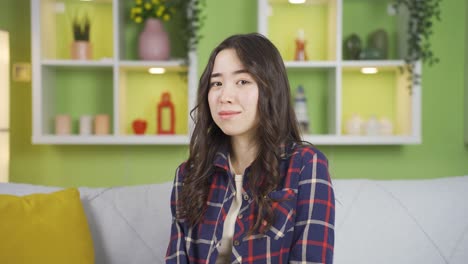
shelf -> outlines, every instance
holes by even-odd
[[[190,140],[188,135],[148,136],[149,135],[135,136],[63,136],[45,135],[47,136],[33,137],[33,143],[38,144],[51,144],[74,145],[188,145]],[[302,138],[316,145],[390,145],[413,144],[421,144],[420,140],[416,137],[408,136],[395,136],[377,137],[355,136],[316,135],[307,135]]]
[[[307,107],[307,113],[309,120],[309,133],[320,134],[332,134],[336,133],[335,125],[336,124],[334,107],[336,106],[334,92],[336,80],[336,68],[313,68],[309,69],[301,68],[288,68],[287,70],[288,78],[290,82],[292,97],[293,102],[296,95],[298,86],[303,86]]]
[[[40,37],[36,43],[40,48],[40,59],[71,59],[70,46],[74,40],[73,36],[72,25],[74,18],[83,19],[86,13],[92,22],[89,38],[92,43],[92,55],[93,59],[110,58],[114,58],[113,45],[113,36],[114,32],[112,24],[113,18],[113,9],[114,1],[101,1],[51,0],[33,0],[31,10],[34,19],[35,15],[34,12],[42,13],[34,22],[33,27],[40,27],[41,30],[37,32],[36,38]]]
[[[67,60],[63,59],[58,60],[46,59],[47,60],[42,60],[41,63],[43,66],[47,66],[66,67],[112,67],[114,62],[111,60],[92,61],[84,60]]]
[[[341,65],[344,67],[395,67],[401,67],[405,66],[405,61],[403,60],[355,60],[349,61],[351,60],[346,60],[341,62]]]
[[[392,6],[395,2],[392,0],[341,0],[342,4],[342,33],[341,37],[343,45],[353,33],[361,40],[361,51],[368,50],[371,41],[369,36],[379,30],[385,33],[376,38],[374,44],[380,47],[387,46],[387,53],[381,54],[382,58],[391,60],[404,58],[404,54],[406,53],[407,19],[405,12],[394,13]],[[383,44],[384,34],[386,35],[387,43],[386,45]],[[348,59],[345,51],[343,48],[343,58]]]
[[[307,111],[313,134],[305,136],[306,140],[318,145],[400,145],[421,143],[421,84],[412,85],[409,81],[403,58],[406,51],[406,27],[408,15],[403,12],[392,14],[391,0],[306,0],[304,4],[291,4],[286,0],[258,0],[258,32],[268,37],[278,48],[285,62],[293,100],[298,85],[303,85],[307,102]],[[383,121],[378,123],[389,127],[390,121],[393,126],[392,136],[380,136],[374,137],[345,135],[346,124],[354,114],[358,114],[365,123],[372,115]],[[370,59],[348,59],[348,51],[344,49],[345,40],[353,33],[357,34],[361,42],[361,50],[367,51],[362,55]],[[299,29],[304,30],[306,52],[308,56],[307,61],[294,61],[294,55]],[[385,33],[380,32],[374,43],[377,50],[369,49],[368,35],[382,28],[387,34],[387,44],[385,44]],[[423,75],[419,61],[414,70],[415,74]],[[384,50],[387,45],[387,54],[375,52],[379,50]],[[366,74],[373,71],[377,74]]]
[[[189,144],[189,139],[188,135],[154,135],[150,136],[146,135],[130,136],[117,136],[113,135],[105,136],[78,136],[80,135],[70,136],[43,135],[45,136],[33,136],[33,144],[50,144],[73,145],[185,145]]]
[[[189,132],[192,125],[189,112],[195,105],[198,78],[195,51],[190,54],[190,65],[183,59],[185,52],[180,37],[181,13],[165,25],[171,40],[171,61],[138,61],[137,42],[141,26],[130,21],[128,17],[131,1],[109,0],[86,2],[71,0],[31,0],[32,24],[33,144],[126,144],[189,145]],[[388,4],[393,0],[307,0],[305,5],[291,5],[285,0],[258,0],[258,32],[267,36],[277,46],[285,61],[293,99],[298,85],[304,85],[312,135],[306,135],[304,139],[318,145],[396,145],[421,143],[421,86],[416,84],[410,92],[406,72],[400,74],[400,68],[405,65],[402,54],[405,49],[405,28],[400,26],[406,23],[404,15],[391,16],[387,14]],[[363,46],[367,45],[367,35],[380,27],[389,33],[388,60],[344,60],[343,43],[349,34],[356,33],[361,37]],[[93,45],[93,61],[70,60],[70,44],[72,39],[70,22],[73,12],[81,12],[86,9],[92,17],[91,41]],[[355,111],[365,119],[373,115],[390,119],[394,126],[393,136],[370,137],[345,135],[346,121]],[[155,135],[157,124],[157,107],[163,92],[170,92],[176,110],[175,135]],[[77,119],[82,115],[107,114],[111,119],[111,133],[107,136],[78,136]],[[59,114],[70,114],[73,120],[72,136],[54,136],[54,117]],[[294,61],[295,43],[299,30],[305,30],[307,61]],[[148,125],[145,135],[134,135],[131,123],[138,118],[147,119]],[[380,73],[373,75],[364,75],[359,72],[364,67],[376,67]],[[153,67],[165,68],[165,73],[161,75],[150,75],[147,70]],[[421,75],[421,65],[417,64],[414,72]]]
[[[148,73],[146,67],[140,66],[134,66],[130,67],[121,67],[119,71],[119,126],[118,130],[120,135],[133,135],[132,126],[133,119],[143,119],[147,121],[147,133],[155,133],[158,119],[157,107],[161,100],[162,94],[166,92],[170,93],[171,101],[174,105],[175,117],[175,134],[188,134],[188,105],[189,101],[187,88],[188,84],[187,75],[176,71],[168,71],[163,74],[152,74]]]
[[[137,70],[147,69],[153,67],[159,67],[164,68],[168,70],[175,71],[183,71],[183,70],[187,71],[187,64],[186,66],[184,60],[180,59],[179,60],[159,61],[130,61],[128,60],[120,61],[119,64],[120,69]]]
[[[259,32],[267,36],[276,45],[284,60],[288,61],[294,59],[296,46],[295,41],[298,36],[300,31],[304,32],[306,42],[305,49],[308,60],[315,61],[334,61],[337,57],[336,46],[337,42],[336,33],[336,25],[337,9],[336,0],[307,1],[307,4],[299,5],[290,4],[285,0],[280,1],[276,0],[271,1],[265,0],[260,0],[258,10],[264,14],[258,18]]]
[[[132,2],[121,0],[99,0],[91,1],[65,0],[31,0],[31,15],[33,115],[33,144],[132,144],[185,145],[189,143],[188,133],[191,123],[188,110],[194,108],[197,82],[197,60],[195,52],[189,52],[190,60],[185,59],[185,46],[180,37],[184,12],[178,12],[169,22],[165,22],[164,26],[169,35],[171,42],[170,60],[162,61],[143,61],[138,59],[138,37],[144,24],[135,24],[129,17]],[[84,18],[86,13],[91,20],[90,43],[92,47],[92,58],[88,60],[73,60],[71,54],[73,40],[72,23],[74,17]],[[175,109],[175,135],[156,135],[158,116],[158,105],[164,92],[169,92]],[[79,119],[83,116],[95,117],[101,114],[107,115],[110,120],[109,134],[104,136],[79,136]],[[72,122],[70,136],[55,135],[55,120],[58,115],[70,115]],[[145,135],[134,135],[132,124],[134,119],[145,119],[149,123]],[[149,68],[164,68],[164,74],[148,74]],[[161,115],[166,115],[168,108],[164,108]],[[165,126],[168,119],[163,118],[161,122]]]
[[[79,129],[78,126],[78,121],[81,115],[89,115],[106,114],[110,116],[112,125],[113,107],[113,71],[111,67],[96,67],[98,68],[82,67],[77,68],[69,67],[43,67],[42,72],[42,83],[43,89],[38,95],[33,98],[37,105],[41,105],[40,109],[35,110],[35,114],[40,113],[40,127],[35,130],[41,134],[50,134],[54,132],[54,124],[55,116],[61,114],[66,114],[71,116],[72,120],[72,133],[77,134]]]
[[[337,62],[331,61],[285,61],[285,67],[288,68],[332,68],[337,66]]]
[[[139,32],[144,28],[144,23],[138,24],[129,19],[129,11],[134,5],[135,1],[121,0],[113,0],[118,2],[117,19],[117,23],[119,28],[118,39],[118,43],[119,45],[116,50],[118,53],[120,59],[125,61],[132,60],[139,60],[138,51],[138,46]],[[183,17],[185,12],[176,12],[169,22],[163,22],[165,30],[168,34],[170,41],[170,50],[171,58],[179,58],[184,57],[187,51],[183,41],[180,40],[186,37],[182,32],[186,32],[181,27],[185,18]]]
[[[413,128],[413,96],[408,88],[409,86],[407,73],[401,74],[398,68],[391,68],[379,69],[378,74],[362,74],[357,68],[343,69],[342,78],[342,93],[343,97],[342,102],[342,132],[345,133],[346,123],[355,114],[359,115],[365,121],[374,116],[378,119],[384,118],[392,123],[394,134],[401,135],[408,135],[412,134]]]

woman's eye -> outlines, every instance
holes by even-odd
[[[211,82],[210,84],[210,88],[211,87],[221,86],[223,84],[220,82]]]
[[[245,80],[242,80],[238,81],[238,84],[243,85],[245,85],[249,83],[250,82]]]

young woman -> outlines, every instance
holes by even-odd
[[[289,84],[283,61],[276,47],[266,38],[258,34],[232,35],[214,49],[200,80],[196,107],[193,111],[195,126],[190,144],[189,159],[178,167],[171,199],[171,208],[173,216],[171,235],[165,263],[332,263],[334,242],[334,194],[328,170],[328,162],[324,154],[311,145],[302,142],[291,101]]]

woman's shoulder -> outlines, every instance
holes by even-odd
[[[328,160],[325,154],[315,146],[309,143],[295,143],[292,148],[292,156],[299,156],[303,162],[304,163],[310,162],[314,160],[314,159],[327,162],[328,164]]]
[[[176,180],[181,182],[186,174],[187,171],[188,161],[185,161],[180,164],[179,165],[176,169]]]

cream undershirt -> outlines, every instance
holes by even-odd
[[[235,175],[235,182],[236,188],[235,197],[232,203],[225,220],[223,227],[223,233],[221,243],[218,249],[219,254],[215,264],[223,264],[231,262],[232,246],[232,240],[234,235],[236,219],[241,207],[242,201],[242,191],[243,175]]]

